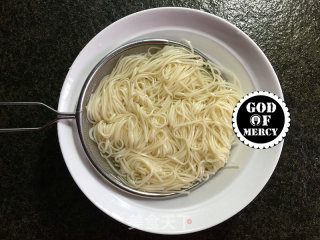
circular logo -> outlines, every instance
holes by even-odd
[[[241,141],[248,146],[261,149],[273,147],[282,141],[288,131],[290,124],[290,115],[286,106],[282,99],[273,93],[262,91],[257,91],[248,94],[241,99],[236,106],[233,112],[233,117],[232,119],[234,132]]]

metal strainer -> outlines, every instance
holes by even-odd
[[[198,182],[182,192],[166,192],[156,193],[137,190],[126,184],[121,180],[101,155],[95,142],[92,141],[89,137],[89,130],[92,125],[87,119],[86,107],[91,95],[99,84],[103,77],[111,73],[112,70],[120,57],[145,52],[151,47],[162,47],[166,45],[180,46],[190,49],[187,45],[175,41],[160,39],[147,39],[129,43],[120,47],[106,55],[93,69],[88,76],[82,88],[75,113],[61,113],[48,106],[43,103],[37,102],[0,102],[0,105],[41,105],[53,111],[57,114],[55,119],[40,127],[32,128],[0,128],[0,132],[31,131],[44,129],[61,119],[75,119],[77,124],[78,133],[81,140],[82,146],[89,160],[93,166],[103,177],[106,180],[114,186],[123,191],[132,195],[146,198],[159,199],[174,197],[187,193],[202,185],[206,181]],[[201,53],[195,50],[197,54],[201,55],[205,59],[209,59]]]

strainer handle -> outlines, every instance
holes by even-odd
[[[50,110],[56,113],[56,118],[48,122],[42,126],[38,127],[28,128],[0,128],[0,132],[12,132],[29,131],[33,131],[42,130],[47,128],[58,121],[62,119],[75,119],[75,113],[64,113],[60,112],[41,102],[0,102],[0,106],[18,106],[25,105],[29,106],[36,105],[45,107]]]

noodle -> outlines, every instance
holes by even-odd
[[[237,79],[230,73],[226,73],[214,64],[205,60],[191,49],[167,45],[161,49],[150,48],[147,53],[125,56],[120,59],[111,73],[103,78],[87,105],[87,118],[93,125],[89,132],[90,138],[96,142],[101,154],[122,179],[130,186],[136,189],[151,192],[182,191],[197,182],[205,180],[226,164],[234,135],[231,121],[233,108],[241,97],[241,90]],[[228,81],[222,79],[228,74]]]

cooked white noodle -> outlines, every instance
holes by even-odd
[[[199,181],[206,180],[227,162],[234,134],[231,121],[233,108],[242,95],[238,81],[233,75],[218,67],[214,64],[205,60],[191,50],[182,47],[166,46],[161,49],[150,48],[147,53],[127,56],[120,59],[111,73],[103,79],[91,97],[87,107],[87,118],[93,125],[89,133],[92,140],[96,142],[102,155],[110,165],[128,185],[136,189],[151,192],[180,191]],[[222,78],[228,75],[228,81]]]

